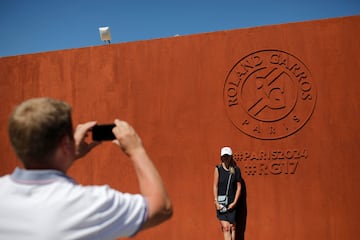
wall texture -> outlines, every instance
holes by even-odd
[[[360,129],[359,125],[360,67],[360,16],[235,30],[84,48],[0,58],[0,94],[2,105],[0,109],[0,135],[3,140],[0,146],[0,175],[9,173],[18,163],[10,146],[7,135],[7,119],[14,106],[26,98],[44,96],[60,98],[72,104],[75,123],[93,120],[103,123],[112,122],[114,118],[126,119],[135,127],[162,175],[174,203],[175,213],[171,221],[138,235],[133,239],[221,239],[220,227],[214,212],[212,189],[214,168],[219,162],[220,147],[227,145],[232,147],[244,178],[239,220],[239,231],[245,231],[245,238],[253,240],[357,239],[360,234],[360,168],[359,153]],[[69,174],[82,184],[107,184],[122,191],[137,192],[138,188],[132,167],[125,156],[111,143],[104,143],[85,158],[74,164]]]

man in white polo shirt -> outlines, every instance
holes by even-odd
[[[77,184],[65,174],[75,160],[84,156],[100,142],[87,142],[85,138],[96,122],[88,122],[80,125],[73,131],[71,115],[71,107],[66,103],[58,100],[46,98],[36,98],[25,101],[16,108],[9,119],[9,134],[11,143],[18,157],[22,161],[24,168],[16,168],[13,173],[0,178],[0,239],[13,239],[17,240],[26,239],[46,240],[83,239],[97,239],[101,240],[132,236],[139,231],[159,224],[170,218],[172,214],[172,205],[158,171],[148,156],[139,137],[131,126],[126,122],[115,119],[115,126],[112,131],[117,139],[113,141],[128,156],[134,167],[138,178],[141,194],[131,194],[119,192],[107,186],[83,186]]]

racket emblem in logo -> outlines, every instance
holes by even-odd
[[[224,87],[224,104],[229,118],[236,128],[250,136],[261,139],[277,139],[286,137],[298,131],[308,120],[313,112],[316,100],[316,89],[309,70],[299,59],[288,53],[277,50],[263,50],[251,54],[241,59],[230,71],[226,79]]]

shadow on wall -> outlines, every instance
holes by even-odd
[[[236,207],[237,216],[236,219],[236,240],[244,240],[245,238],[246,223],[247,215],[247,203],[246,199],[247,197],[246,184],[243,178],[241,178],[241,191],[240,198]]]

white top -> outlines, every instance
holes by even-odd
[[[71,178],[59,171],[53,170],[27,170],[16,168],[13,174],[0,177],[0,239],[35,240],[95,239],[104,240],[132,236],[140,229],[147,216],[147,203],[144,197],[138,194],[121,193],[107,186],[84,186],[76,184]]]

